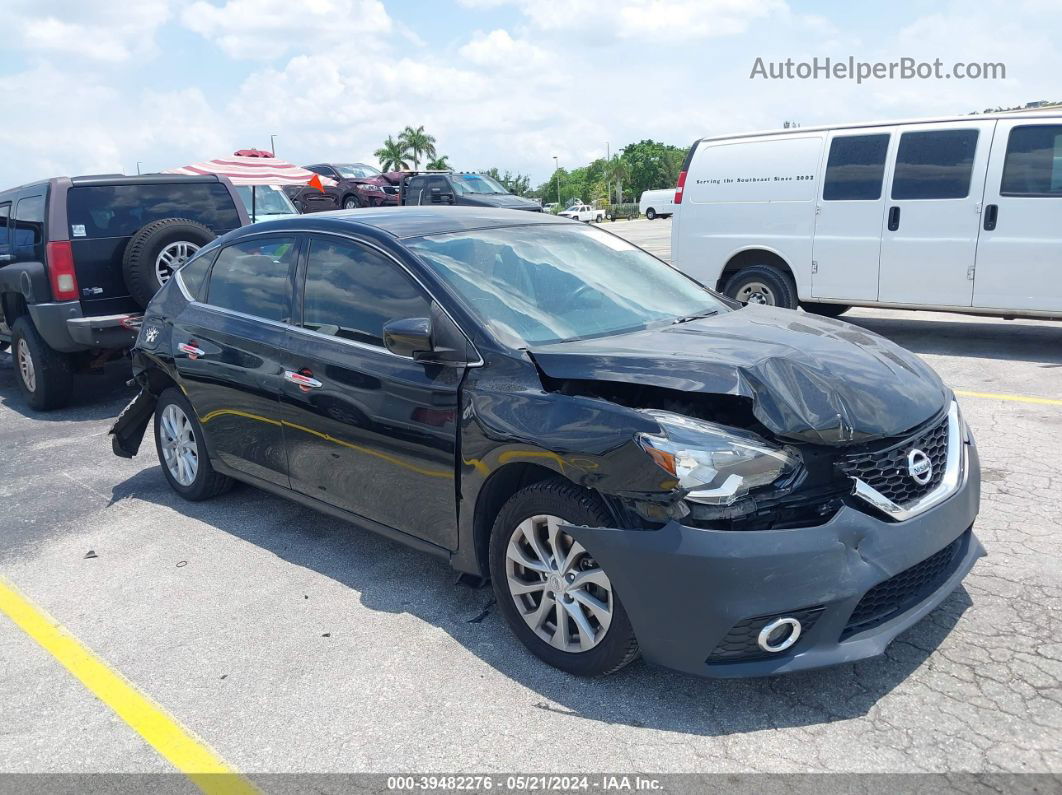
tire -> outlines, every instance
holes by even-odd
[[[610,222],[615,222],[616,218],[617,217],[613,214],[609,214],[606,219]]]
[[[723,291],[726,295],[742,303],[766,304],[794,310],[798,304],[795,284],[790,276],[777,267],[770,265],[753,265],[741,269],[730,278]]]
[[[356,195],[346,195],[342,201],[342,209],[356,209],[361,207],[360,201],[358,199]]]
[[[654,208],[647,208],[645,215],[646,215],[647,220],[653,220],[657,217]]]
[[[544,517],[554,517],[571,525],[607,526],[611,519],[600,498],[562,478],[551,478],[533,484],[519,491],[506,502],[495,521],[490,541],[489,562],[495,598],[510,629],[533,654],[552,666],[579,676],[603,676],[616,672],[637,658],[639,649],[630,621],[619,597],[606,575],[580,546],[572,555],[575,542],[565,535],[560,550],[571,562],[570,576],[577,577],[591,571],[596,573],[592,582],[584,579],[583,586],[566,590],[560,600],[550,597],[549,579],[542,579],[540,588],[514,596],[512,586],[531,577],[531,586],[538,586],[541,575],[521,566],[508,556],[511,541],[515,539],[525,559],[543,559],[532,551],[524,532],[525,528],[539,539],[539,548],[552,553],[550,537],[562,538]],[[610,617],[605,626],[585,603],[588,596],[609,607]],[[583,637],[594,645],[580,651],[562,649],[556,643],[572,646]],[[562,641],[557,641],[557,612],[562,608],[566,627]],[[569,582],[563,569],[553,585],[567,589]],[[524,613],[530,616],[540,613],[539,629],[533,629]],[[575,612],[582,616],[583,624],[576,623]],[[553,637],[552,642],[541,636],[539,631]],[[592,639],[585,629],[594,630]],[[537,610],[545,602],[545,611]],[[547,629],[551,621],[555,629]]]
[[[171,387],[162,392],[156,404],[154,416],[154,432],[156,448],[163,473],[172,489],[188,501],[202,501],[214,497],[230,489],[233,484],[232,479],[215,471],[211,464],[205,443],[203,430],[193,409],[188,401],[178,389]],[[182,444],[175,447],[170,440],[177,438]],[[194,474],[189,465],[189,457],[194,461]],[[167,458],[167,453],[171,453],[172,464]]]
[[[40,335],[28,316],[22,316],[16,320],[12,327],[12,355],[18,388],[31,408],[38,411],[48,411],[64,407],[70,402],[73,389],[73,370],[70,356],[50,348]]]
[[[841,316],[852,307],[848,305],[807,302],[800,304],[806,312],[829,318],[835,318]]]
[[[135,233],[127,245],[123,259],[123,271],[125,282],[130,294],[143,309],[173,272],[204,245],[217,237],[207,226],[189,219],[179,218],[167,218],[147,224]]]

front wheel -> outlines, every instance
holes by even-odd
[[[797,292],[790,276],[772,265],[753,265],[741,269],[730,278],[724,289],[725,294],[743,304],[758,304],[793,309],[797,308]]]
[[[654,220],[656,217],[656,211],[652,208],[648,208],[645,213],[647,220]]]
[[[490,569],[496,600],[510,629],[533,654],[553,666],[579,676],[604,676],[619,670],[638,657],[638,645],[629,618],[607,573],[582,545],[560,528],[564,525],[602,527],[610,521],[608,513],[597,497],[565,480],[558,478],[540,481],[520,490],[504,505],[495,522],[490,543]]]
[[[352,209],[356,209],[360,207],[360,204],[356,196],[351,195],[344,198],[342,206],[343,208],[348,210]]]
[[[162,393],[156,405],[154,427],[157,452],[165,476],[171,487],[181,496],[190,501],[202,501],[218,495],[231,488],[232,479],[216,472],[210,462],[206,447],[202,428],[190,403],[176,388],[169,388]]]

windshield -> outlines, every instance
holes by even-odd
[[[508,190],[489,176],[474,174],[456,174],[452,177],[455,190],[460,194],[508,194]]]
[[[703,287],[656,258],[617,237],[599,230],[578,225],[534,225],[450,233],[411,239],[406,244],[427,262],[498,339],[511,347],[519,348],[634,331],[653,325],[721,311],[725,305]]]
[[[243,185],[236,188],[252,221],[261,220],[267,217],[294,215],[298,214],[298,210],[294,206],[288,197],[280,187],[269,185],[261,185],[253,186],[254,194],[252,203],[252,186]]]
[[[340,164],[335,166],[336,171],[344,178],[353,179],[366,178],[376,176],[381,174],[380,170],[365,164]]]

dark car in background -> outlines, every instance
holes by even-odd
[[[327,210],[398,205],[398,184],[401,174],[397,172],[385,174],[373,166],[362,163],[319,163],[303,167],[333,181],[335,185],[326,185],[323,191],[307,186],[291,186],[285,190],[303,214]]]
[[[513,194],[499,182],[488,175],[471,172],[430,171],[426,172],[407,172],[401,186],[399,203],[403,205],[448,205],[523,210],[542,213],[544,207],[536,200],[526,199]]]
[[[946,598],[984,552],[972,530],[978,511],[980,474],[976,446],[952,393],[921,359],[880,336],[842,322],[772,307],[736,305],[613,234],[551,215],[467,207],[407,207],[257,223],[202,248],[151,301],[132,358],[141,391],[112,428],[115,453],[135,456],[152,416],[161,471],[175,492],[192,501],[213,497],[239,479],[440,556],[473,580],[491,578],[500,612],[525,646],[546,662],[578,675],[611,674],[641,654],[652,662],[704,676],[758,676],[804,670],[873,657]]]
[[[11,345],[18,387],[32,408],[39,410],[57,409],[70,401],[74,372],[98,367],[134,344],[140,313],[171,274],[210,240],[249,222],[241,200],[228,180],[215,176],[144,175],[140,176],[109,175],[105,176],[58,177],[0,192],[0,346]]]

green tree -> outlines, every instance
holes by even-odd
[[[408,126],[400,133],[398,141],[408,150],[413,160],[414,169],[418,168],[422,156],[428,159],[436,158],[436,138],[426,133],[424,126],[421,125],[415,128]]]
[[[530,177],[519,173],[513,174],[508,170],[501,174],[497,168],[492,167],[483,173],[491,177],[499,182],[511,193],[518,196],[524,196],[531,193],[530,182]]]
[[[452,165],[450,164],[446,155],[437,156],[430,160],[425,165],[425,169],[430,170],[452,170]]]
[[[408,163],[406,159],[410,156],[406,146],[400,141],[396,141],[392,136],[388,136],[383,146],[374,153],[383,171],[399,171],[408,169]]]
[[[672,146],[648,139],[630,145],[624,149],[622,157],[629,169],[628,182],[635,201],[646,190],[665,188],[674,186],[685,155],[685,150],[681,147]]]
[[[623,203],[623,183],[630,178],[630,169],[627,162],[621,156],[615,155],[606,164],[605,172],[609,185],[609,202],[612,203],[614,195],[616,203]]]

